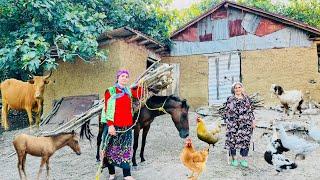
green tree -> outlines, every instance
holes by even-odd
[[[1,14],[0,21],[1,32],[0,66],[1,72],[10,77],[22,78],[21,75],[27,72],[34,73],[41,73],[41,71],[51,69],[57,67],[56,59],[61,59],[64,61],[71,61],[78,57],[84,60],[87,60],[92,57],[96,56],[101,59],[106,59],[106,55],[98,50],[98,44],[95,38],[101,33],[109,28],[104,22],[106,17],[105,13],[101,12],[97,7],[102,4],[94,0],[79,1],[75,0],[62,1],[58,0],[1,0],[0,7]]]
[[[21,79],[25,79],[27,73],[41,74],[43,70],[48,70],[58,67],[57,59],[69,62],[77,58],[88,61],[94,57],[103,60],[107,59],[106,52],[98,50],[98,46],[97,37],[103,32],[116,28],[127,26],[138,30],[148,35],[165,44],[169,44],[169,34],[172,23],[174,19],[173,14],[167,10],[172,0],[63,0],[0,0],[0,70],[1,80],[10,77]]]

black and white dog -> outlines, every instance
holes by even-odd
[[[272,84],[270,90],[273,94],[275,94],[280,101],[280,103],[284,106],[285,110],[285,114],[289,115],[288,111],[291,106],[293,114],[295,114],[295,112],[299,111],[300,115],[302,113],[301,108],[301,106],[304,100],[303,99],[303,94],[302,92],[298,90],[294,90],[286,91],[280,86],[275,84]]]

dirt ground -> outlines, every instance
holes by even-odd
[[[249,165],[249,169],[235,168],[228,165],[227,160],[226,151],[223,149],[225,137],[225,127],[223,127],[222,138],[214,148],[210,150],[206,171],[202,173],[199,179],[208,180],[217,179],[282,179],[304,179],[313,180],[320,179],[320,173],[318,173],[320,167],[317,163],[320,159],[320,149],[319,149],[307,156],[306,160],[297,160],[298,168],[293,170],[287,171],[277,175],[273,167],[264,161],[263,156],[266,146],[266,141],[259,135],[268,130],[256,128],[253,135],[253,139],[255,146],[254,152],[251,145],[248,159]],[[179,137],[176,129],[169,115],[164,115],[155,119],[148,134],[145,154],[146,162],[142,163],[138,163],[138,167],[132,169],[132,175],[138,180],[185,180],[190,172],[182,164],[179,157],[185,141]],[[95,179],[95,175],[98,165],[95,160],[96,144],[95,140],[90,144],[88,140],[81,140],[80,144],[82,152],[81,156],[77,156],[70,148],[66,147],[57,151],[50,160],[51,171],[50,172],[50,179],[61,180],[78,180],[83,179],[88,180]],[[5,132],[1,138],[0,143],[0,180],[15,180],[19,179],[17,168],[17,159],[16,155],[9,158],[7,156],[13,152],[12,141],[15,135],[24,132],[29,132],[28,128],[20,130]],[[40,158],[27,155],[26,170],[29,179],[35,179],[40,166]],[[190,135],[197,149],[205,147],[207,145],[196,138],[196,113],[190,112],[189,118],[190,122]],[[255,111],[257,122],[271,120],[281,115],[280,113],[269,110],[258,110]],[[122,179],[122,173],[120,169],[116,169],[117,179]],[[107,169],[105,169],[99,179],[107,179]],[[93,124],[92,129],[97,133],[97,125]],[[289,152],[286,157],[293,158],[293,154]],[[316,115],[311,117],[320,120],[320,115]],[[212,124],[212,121],[207,121],[207,124]],[[44,172],[42,178],[44,180]],[[137,158],[138,162],[141,159]]]

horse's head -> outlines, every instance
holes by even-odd
[[[79,138],[77,134],[73,131],[69,134],[71,134],[71,138],[68,140],[67,144],[77,155],[81,155],[81,152],[79,142]]]
[[[180,98],[170,95],[172,96],[168,96],[165,105],[164,103],[164,108],[171,116],[174,123],[176,127],[179,132],[179,136],[182,138],[185,138],[189,136],[189,124],[188,115],[189,105],[188,105],[186,100],[185,99],[181,100]]]

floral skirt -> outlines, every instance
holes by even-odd
[[[225,149],[249,149],[250,145],[250,142],[253,131],[250,121],[243,120],[237,119],[233,119],[235,120],[227,121],[226,139],[225,144]]]
[[[116,136],[112,136],[108,135],[108,128],[106,125],[104,128],[103,137],[102,141],[105,145],[106,146],[102,145],[102,149],[105,149],[106,152],[105,155],[109,164],[120,167],[121,168],[126,169],[130,168],[131,163],[132,159],[133,150],[132,149],[132,129],[131,129],[124,133],[117,133]],[[123,127],[119,128],[120,127],[115,127],[116,131],[123,131],[127,130],[127,127]]]

